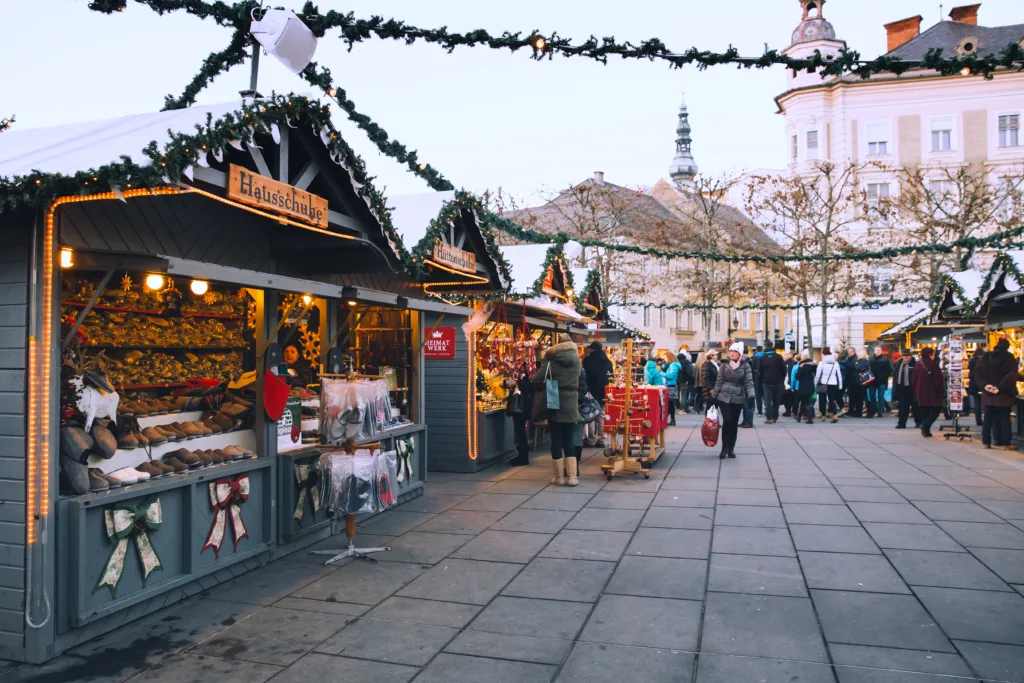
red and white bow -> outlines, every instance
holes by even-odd
[[[242,538],[249,538],[248,533],[241,515],[241,506],[248,498],[250,487],[248,474],[243,474],[232,480],[224,478],[209,483],[209,488],[211,504],[215,511],[215,518],[207,539],[202,548],[201,553],[211,546],[218,557],[226,532],[228,514],[230,513],[234,534],[234,549],[237,553],[237,545]]]

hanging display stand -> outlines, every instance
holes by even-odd
[[[973,442],[973,436],[969,427],[960,426],[959,420],[963,410],[963,335],[955,334],[947,336],[948,349],[947,370],[947,407],[953,417],[953,425],[940,425],[939,430],[946,441],[956,437],[960,443],[966,439]],[[979,395],[977,400],[981,400]]]
[[[633,382],[633,340],[628,338],[625,342],[626,360],[620,369],[621,394],[617,391],[606,400],[606,410],[612,407],[619,417],[614,423],[611,435],[611,447],[604,452],[608,462],[600,466],[609,481],[617,474],[643,474],[646,480],[650,478],[650,469],[665,451],[664,428],[659,424],[656,437],[650,434],[654,424],[651,413],[652,406],[649,396],[635,388]],[[656,421],[662,422],[659,416]]]

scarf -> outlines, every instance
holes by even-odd
[[[910,364],[909,358],[904,360],[901,365],[898,382],[899,386],[910,386]]]
[[[734,361],[730,360],[729,363],[731,369],[736,370],[738,369],[740,365],[740,361]]]

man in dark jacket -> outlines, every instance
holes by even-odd
[[[895,366],[893,376],[893,399],[898,403],[898,418],[897,429],[906,429],[907,421],[912,412],[916,428],[920,426],[920,416],[914,393],[913,382],[913,374],[917,361],[908,347],[901,352],[901,357]]]
[[[1018,360],[1009,352],[1009,341],[1002,337],[996,344],[993,350],[985,354],[977,364],[972,379],[976,380],[981,390],[981,400],[984,407],[984,418],[982,430],[982,441],[986,448],[990,448],[994,445],[1008,450],[1014,450],[1010,420],[1010,414],[1017,395],[1016,383],[1020,380]]]
[[[762,346],[757,346],[750,363],[753,374],[757,415],[759,416],[763,413],[767,414],[764,404],[765,400],[760,369],[760,362],[764,355],[765,351]]]
[[[916,363],[912,380],[915,394],[919,407],[921,418],[921,431],[923,436],[932,437],[931,427],[938,417],[946,401],[945,383],[942,372],[938,364],[933,358],[934,350],[925,346],[921,352],[921,357]]]
[[[883,354],[882,346],[875,346],[873,358],[868,363],[875,380],[868,388],[868,417],[876,416],[881,417],[885,414],[885,394],[889,380],[893,373],[893,365],[890,359]]]
[[[977,364],[985,352],[983,347],[979,346],[975,351],[970,360],[968,366],[967,390],[971,403],[971,407],[975,414],[975,418],[976,426],[983,426],[982,416],[983,412],[981,398],[981,394],[982,386],[975,380],[975,372]]]
[[[677,361],[680,365],[680,370],[677,377],[677,385],[679,398],[678,405],[684,414],[688,414],[691,410],[692,405],[689,401],[690,389],[694,381],[695,372],[689,353],[686,349],[681,349],[677,355]]]
[[[759,359],[758,366],[764,401],[764,409],[766,417],[765,424],[774,424],[779,419],[779,405],[782,399],[783,387],[786,369],[786,364],[775,348],[769,347]]]
[[[614,370],[612,363],[603,350],[603,345],[596,341],[589,345],[589,352],[582,362],[582,367],[586,372],[589,391],[602,407],[602,414],[594,424],[594,429],[597,434],[596,439],[589,439],[584,442],[586,446],[604,448],[606,444],[604,436],[604,410],[606,389],[609,382],[609,376]]]
[[[847,383],[849,396],[849,407],[846,415],[853,417],[863,417],[865,393],[865,388],[860,380],[860,372],[865,369],[871,369],[866,358],[859,357],[855,348],[849,350],[848,362],[849,374],[847,379]]]

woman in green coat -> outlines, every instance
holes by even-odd
[[[534,421],[548,420],[554,476],[550,483],[565,486],[567,473],[571,480],[577,480],[578,470],[573,441],[574,426],[581,421],[578,407],[580,374],[582,365],[575,344],[567,334],[559,334],[557,343],[544,351],[532,382],[539,387],[535,401]],[[554,379],[558,385],[559,409],[549,412],[546,408],[546,393],[544,385],[546,379]]]

